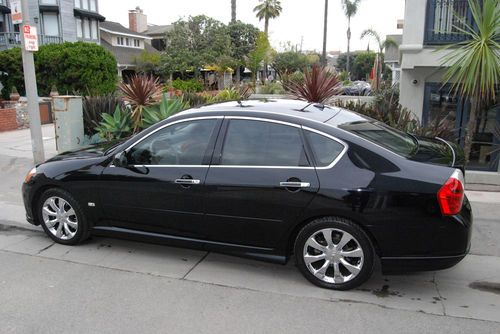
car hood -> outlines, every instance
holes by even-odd
[[[104,142],[98,144],[92,145],[78,149],[64,152],[46,161],[48,162],[66,160],[84,159],[91,158],[101,157],[123,142],[125,140],[117,140],[115,141]]]
[[[444,140],[440,138],[434,138],[415,136],[418,141],[418,149],[411,159],[417,161],[443,165],[459,168],[463,169],[465,160],[462,148],[455,144]]]

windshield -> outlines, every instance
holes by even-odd
[[[382,123],[374,121],[360,121],[356,122],[346,123],[338,125],[339,128],[356,134],[385,148],[405,157],[410,158],[418,151],[418,142],[415,137],[408,134],[392,128]]]

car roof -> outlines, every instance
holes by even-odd
[[[299,100],[285,99],[261,99],[259,100],[254,100],[234,101],[208,105],[190,109],[180,113],[177,115],[187,115],[205,112],[222,112],[227,115],[233,112],[257,112],[279,114],[285,116],[297,117],[323,123],[331,119],[344,110],[337,107],[328,106],[316,103],[311,103]]]

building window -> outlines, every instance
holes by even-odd
[[[93,11],[97,11],[97,1],[95,0],[90,0],[90,10]]]
[[[82,25],[82,19],[80,18],[76,18],[76,25],[77,37],[79,38],[83,38]]]
[[[99,39],[98,34],[98,24],[97,20],[91,20],[91,38],[95,40]]]
[[[44,35],[53,36],[59,36],[59,25],[58,14],[54,13],[44,13],[42,14],[43,26],[43,31]]]
[[[89,9],[89,5],[88,0],[82,0],[82,4],[81,8],[85,10],[88,10]]]
[[[84,20],[83,18],[83,37],[86,39],[90,39],[90,24],[89,20],[85,18]]]
[[[40,3],[50,5],[58,5],[57,0],[40,0]]]
[[[74,0],[74,4],[75,8],[81,8],[81,4],[80,0]]]
[[[124,45],[124,38],[122,37],[117,37],[117,44],[120,45]]]
[[[130,42],[129,38],[126,38],[125,41],[126,45],[129,46],[130,46]]]
[[[136,47],[140,47],[140,41],[138,39],[134,39],[134,46]]]

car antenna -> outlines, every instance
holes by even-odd
[[[306,109],[315,103],[313,101],[312,103],[308,103],[306,106],[299,110],[301,112],[306,112]]]

